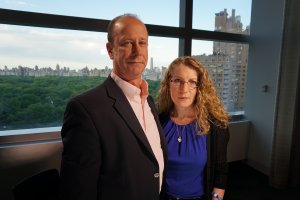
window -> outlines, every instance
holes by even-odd
[[[250,26],[251,6],[252,0],[243,0],[239,1],[231,0],[225,2],[222,0],[218,0],[204,1],[200,0],[198,1],[193,1],[193,28],[198,29],[214,31],[234,33],[239,34],[243,33],[250,34],[249,30]]]
[[[193,40],[192,47],[192,55],[201,62],[208,71],[216,87],[220,97],[221,97],[228,112],[235,112],[242,111],[244,107],[244,96],[236,97],[236,93],[245,93],[246,88],[241,86],[245,84],[246,80],[240,76],[247,77],[246,70],[237,70],[234,68],[240,68],[241,65],[247,67],[248,49],[248,44],[232,43],[220,42],[216,41],[212,42]],[[205,50],[204,52],[200,50],[199,49]],[[219,77],[217,79],[212,77]],[[221,91],[223,91],[228,91],[225,93]]]
[[[0,131],[31,128],[60,126],[65,104],[69,98],[100,83],[109,73],[111,69],[111,62],[108,57],[105,49],[106,37],[106,27],[110,19],[124,13],[136,13],[140,19],[145,22],[149,31],[149,56],[148,65],[143,75],[154,86],[151,95],[155,96],[159,85],[159,80],[169,63],[179,55],[193,55],[210,67],[219,92],[227,106],[228,111],[238,111],[243,109],[243,99],[244,89],[239,92],[239,86],[244,84],[246,78],[248,53],[241,53],[248,51],[250,29],[245,29],[249,23],[251,6],[249,0],[231,3],[233,1],[215,1],[211,2],[186,0],[146,1],[139,2],[131,0],[127,1],[115,0],[105,2],[95,1],[82,2],[78,1],[41,1],[27,0],[23,1],[1,1],[0,6],[0,43],[0,85],[1,89],[0,102]],[[242,27],[239,23],[234,24],[240,32],[230,31],[224,32],[224,24],[219,24],[215,30],[216,13],[221,13],[226,8],[229,14],[234,7],[237,21],[244,23]],[[243,68],[243,72],[234,72],[232,67],[238,65]],[[208,21],[210,27],[200,24]],[[218,7],[208,4],[218,2]],[[206,7],[207,6],[215,9],[209,11]],[[31,122],[23,121],[27,117]],[[242,4],[242,8],[236,4]],[[239,76],[244,77],[241,81]],[[208,16],[207,12],[211,12]]]
[[[91,0],[81,1],[83,0],[54,0],[48,1],[26,0],[16,0],[12,1],[0,1],[0,7],[2,8],[25,11],[69,16],[74,16],[88,18],[101,19],[110,20],[116,16],[126,13],[132,13],[137,15],[144,23],[151,24],[163,25],[172,26],[178,27],[179,21],[179,0],[163,0],[165,1],[157,0],[146,1],[128,0],[111,0],[107,1]]]
[[[51,127],[61,126],[66,103],[71,97],[99,84],[108,76],[112,68],[112,64],[105,49],[106,39],[106,33],[90,32],[79,31],[18,26],[6,25],[0,25],[0,38],[2,44],[0,52],[3,57],[1,61],[5,67],[0,68],[0,87],[1,91],[0,98],[1,102],[0,107],[0,131],[14,129]],[[177,56],[178,50],[178,39],[171,38],[151,37],[149,39],[149,60],[148,65],[144,73],[144,78],[153,81],[149,83],[149,90],[154,97],[158,88],[158,83],[161,78],[166,67]]]

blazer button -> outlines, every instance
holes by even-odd
[[[154,176],[155,178],[159,178],[159,173],[155,173]]]

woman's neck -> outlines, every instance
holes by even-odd
[[[189,123],[195,119],[196,118],[195,109],[196,108],[192,107],[190,108],[182,108],[184,109],[174,108],[174,109],[171,113],[171,117],[173,121],[177,124],[185,124]]]

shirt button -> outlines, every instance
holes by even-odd
[[[159,173],[155,173],[154,176],[155,178],[159,178]]]

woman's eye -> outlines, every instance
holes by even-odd
[[[189,83],[191,85],[197,85],[197,82],[192,80],[190,80]]]
[[[181,83],[183,81],[179,79],[174,79],[174,83]]]

